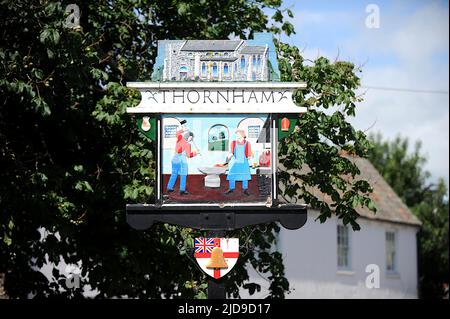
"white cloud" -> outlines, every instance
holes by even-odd
[[[344,29],[353,28],[350,35],[330,32],[336,43],[343,43],[339,47],[341,59],[348,60],[358,64],[367,62],[363,69],[362,85],[425,90],[448,90],[449,82],[448,62],[449,42],[449,26],[448,9],[434,2],[424,3],[412,13],[406,15],[408,2],[404,2],[395,7],[394,11],[389,12],[382,7],[380,8],[381,20],[380,29],[369,29],[364,26],[365,11],[355,17],[355,12],[348,12],[347,17],[341,12],[312,13],[298,11],[296,22],[296,29],[302,28],[304,33],[313,28],[313,24],[323,24],[323,28],[330,30],[347,25]],[[449,183],[449,95],[377,90],[367,90],[364,102],[359,105],[356,118],[351,121],[357,128],[365,130],[373,125],[371,132],[381,132],[385,138],[391,139],[398,135],[410,138],[412,144],[417,140],[422,140],[423,144],[422,150],[427,155],[428,161],[426,168],[433,174],[432,180],[442,177]],[[309,47],[304,52],[305,58],[316,58],[318,51],[331,59],[335,58],[337,53],[327,52],[321,48]],[[301,40],[296,36],[296,42]]]

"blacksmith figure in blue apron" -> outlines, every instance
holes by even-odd
[[[229,188],[224,194],[229,194],[233,193],[236,187],[236,181],[242,182],[243,193],[248,196],[250,195],[248,189],[248,183],[251,179],[250,163],[253,156],[250,143],[246,139],[246,135],[244,130],[238,129],[236,132],[236,140],[232,141],[230,145],[230,153],[227,157],[227,161],[234,157],[234,160],[231,164],[228,172],[227,179],[229,182]]]

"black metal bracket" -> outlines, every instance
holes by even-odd
[[[254,206],[238,206],[240,207],[228,206],[223,207],[202,205],[200,206],[189,205],[183,206],[173,206],[146,204],[128,204],[126,207],[128,224],[133,228],[139,230],[144,230],[149,228],[155,223],[159,222],[173,224],[186,227],[203,230],[230,230],[239,229],[247,226],[278,221],[284,227],[288,229],[297,229],[302,227],[306,223],[307,217],[307,209],[305,205],[296,205],[292,204],[280,205],[276,207]]]

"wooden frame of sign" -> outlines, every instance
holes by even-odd
[[[155,222],[166,222],[199,229],[233,229],[264,222],[279,221],[285,227],[291,229],[300,228],[306,221],[306,205],[281,204],[278,197],[277,165],[278,161],[277,148],[280,134],[286,135],[286,119],[294,119],[307,110],[294,104],[292,97],[294,90],[306,88],[306,83],[278,82],[137,82],[127,83],[128,87],[136,89],[141,92],[141,103],[136,107],[128,108],[127,112],[136,116],[141,131],[156,142],[156,203],[131,204],[127,205],[127,218],[130,225],[137,229],[149,228]],[[231,135],[224,143],[217,143],[217,137],[212,143],[206,135],[205,123],[213,123],[212,127],[216,127],[220,123],[226,123],[238,132],[243,130],[246,136],[256,132],[252,147],[256,150],[259,146],[265,154],[259,155],[259,159],[250,164],[249,194],[241,195],[234,191],[230,197],[223,193],[230,178],[226,176],[225,171],[211,165],[219,153],[225,156]],[[195,163],[189,166],[188,185],[198,191],[190,192],[188,196],[182,196],[180,178],[180,196],[174,194],[173,189],[169,189],[174,169],[173,148],[189,145],[176,134],[185,130],[200,136],[201,153],[208,153],[196,162],[204,166],[197,167]],[[262,182],[268,184],[266,176],[270,176],[270,185],[266,185],[265,193],[260,191]],[[181,118],[190,124],[189,129],[184,129],[180,122]],[[218,145],[223,147],[218,153],[210,150]],[[266,167],[256,167],[262,162],[265,155]],[[202,175],[197,171],[206,172],[214,171],[211,175]],[[224,129],[221,136],[224,140],[227,134]],[[256,218],[255,212],[265,216]],[[228,176],[233,169],[227,168]],[[259,181],[263,174],[265,182]],[[179,138],[183,145],[178,147]],[[215,145],[207,147],[206,143]],[[280,125],[283,121],[283,132]],[[245,191],[243,182],[241,188]],[[243,123],[250,123],[246,127]]]

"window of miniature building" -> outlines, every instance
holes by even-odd
[[[187,78],[187,74],[188,70],[187,66],[181,66],[179,70],[180,74],[180,79],[185,79]]]
[[[257,60],[255,55],[253,55],[252,58],[252,65],[254,70],[256,70],[257,66]]]
[[[252,79],[254,82],[257,78],[256,73],[255,71],[252,71]]]
[[[229,132],[228,128],[224,125],[220,124],[216,124],[211,127],[208,132],[208,150],[211,151],[228,151],[229,139]]]
[[[212,72],[214,77],[217,77],[218,75],[218,67],[216,62],[213,63]]]
[[[258,70],[260,68],[261,64],[261,57],[262,56],[258,55],[257,60],[257,64]]]
[[[164,137],[167,138],[174,138],[176,137],[176,133],[178,125],[176,124],[169,124],[164,126]]]
[[[241,58],[240,64],[241,70],[245,70],[246,60],[245,62],[245,58],[243,55]]]
[[[201,72],[202,76],[205,76],[206,74],[206,64],[204,61],[201,66]]]
[[[225,76],[229,76],[229,68],[228,63],[225,63],[223,67],[223,71]]]

